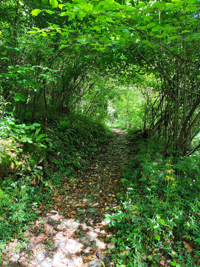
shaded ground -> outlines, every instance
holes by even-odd
[[[41,219],[36,221],[29,230],[24,235],[28,241],[23,248],[18,246],[18,240],[11,242],[4,252],[2,266],[16,266],[67,267],[84,267],[88,266],[95,267],[102,266],[101,261],[96,256],[96,252],[101,252],[106,266],[113,266],[109,255],[110,249],[114,248],[115,244],[107,242],[107,238],[112,234],[106,225],[105,214],[114,214],[117,206],[117,201],[116,194],[122,190],[120,179],[122,175],[122,171],[121,166],[127,162],[130,155],[125,132],[113,128],[115,136],[109,143],[100,149],[100,154],[93,159],[90,166],[85,170],[77,172],[78,184],[70,184],[64,181],[62,186],[59,191],[55,191],[53,199],[53,209],[47,212],[42,212]]]

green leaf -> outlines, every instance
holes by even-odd
[[[109,224],[112,220],[112,216],[110,214],[106,214],[105,216],[106,218],[106,222]]]
[[[33,123],[35,124],[30,125],[31,130],[34,130],[36,128],[34,127],[38,127],[42,126],[38,123]]]
[[[188,30],[183,30],[181,33],[181,34],[191,32]]]
[[[85,213],[85,210],[83,209],[81,209],[78,214],[80,215]]]
[[[192,35],[191,34],[191,38],[196,39],[200,39],[200,33],[196,33]]]
[[[62,16],[66,16],[67,14],[67,12],[63,12],[59,15],[62,17]]]
[[[159,240],[158,241],[160,240],[160,236],[158,234],[156,237],[155,235],[155,240]]]
[[[192,11],[193,12],[198,11],[198,7],[194,6],[188,6],[186,9],[186,11]]]
[[[82,20],[86,15],[86,13],[82,11],[78,11],[77,15],[78,19]]]
[[[166,3],[161,2],[163,3],[157,2],[156,1],[153,5],[153,7],[163,8],[164,9],[166,4]]]
[[[64,4],[60,4],[58,5],[61,10],[62,10],[63,6],[66,6]]]
[[[140,8],[145,7],[146,7],[146,4],[144,3],[140,3],[138,7]]]
[[[59,50],[69,47],[69,45],[61,45],[59,48]]]
[[[109,4],[113,4],[114,2],[114,0],[105,0],[105,3]]]
[[[99,4],[94,7],[94,11],[97,12],[101,11],[102,10],[104,6],[102,0]]]
[[[160,219],[159,222],[163,225],[165,226],[165,221],[162,219]]]
[[[50,10],[44,10],[49,14],[54,14],[54,11]]]
[[[111,223],[111,224],[114,228],[117,224],[117,222],[113,220]]]
[[[130,31],[127,29],[123,29],[124,30],[121,32],[126,33],[130,34]]]
[[[152,22],[153,23],[149,23],[147,26],[147,28],[153,28],[156,24]]]
[[[36,16],[43,11],[39,9],[34,9],[33,11],[32,9],[32,13],[31,11],[32,15]]]
[[[56,0],[50,0],[50,4],[51,4],[53,8],[57,8],[58,6],[58,1]]]
[[[171,263],[172,266],[176,266],[178,264],[174,261],[172,262]]]
[[[94,26],[93,29],[97,31],[101,31],[101,28],[97,26]]]
[[[26,100],[25,96],[23,95],[16,94],[14,98],[14,101],[18,102],[19,101],[25,102]]]

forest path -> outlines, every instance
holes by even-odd
[[[99,267],[103,266],[100,260],[96,256],[96,252],[101,252],[106,266],[113,266],[108,251],[116,245],[112,243],[108,243],[107,239],[113,232],[108,228],[105,218],[105,213],[114,214],[118,204],[116,194],[123,190],[120,182],[123,172],[121,167],[128,162],[130,155],[130,151],[125,131],[113,129],[115,134],[109,143],[100,148],[100,152],[96,157],[91,160],[91,165],[77,173],[78,184],[71,184],[67,181],[63,181],[63,185],[55,192],[52,200],[53,204],[53,209],[45,212],[40,211],[42,219],[36,221],[32,226],[24,235],[28,241],[24,248],[18,248],[17,239],[9,245],[2,258],[3,260],[2,266],[56,267],[84,267],[88,266],[93,267]]]

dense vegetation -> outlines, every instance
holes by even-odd
[[[75,172],[89,163],[89,159],[98,152],[98,146],[111,136],[108,125],[127,129],[136,156],[134,162],[130,162],[122,181],[127,193],[119,193],[120,204],[118,213],[113,216],[106,216],[111,226],[117,228],[117,237],[112,238],[117,244],[115,260],[119,266],[198,266],[200,262],[199,216],[200,212],[199,193],[199,174],[200,90],[199,58],[200,54],[200,13],[198,0],[148,1],[116,0],[92,1],[80,0],[69,1],[45,0],[10,0],[1,2],[0,19],[0,130],[0,249],[12,238],[22,239],[24,230],[38,215],[38,207],[44,206],[48,209],[55,186],[59,186],[65,177],[70,183],[77,182]]]

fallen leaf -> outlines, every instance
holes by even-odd
[[[184,245],[188,253],[192,253],[193,251],[192,247],[187,243],[185,242],[184,241]]]
[[[166,263],[165,258],[163,257],[162,257],[159,263],[160,263],[161,266],[167,266],[165,265]]]

